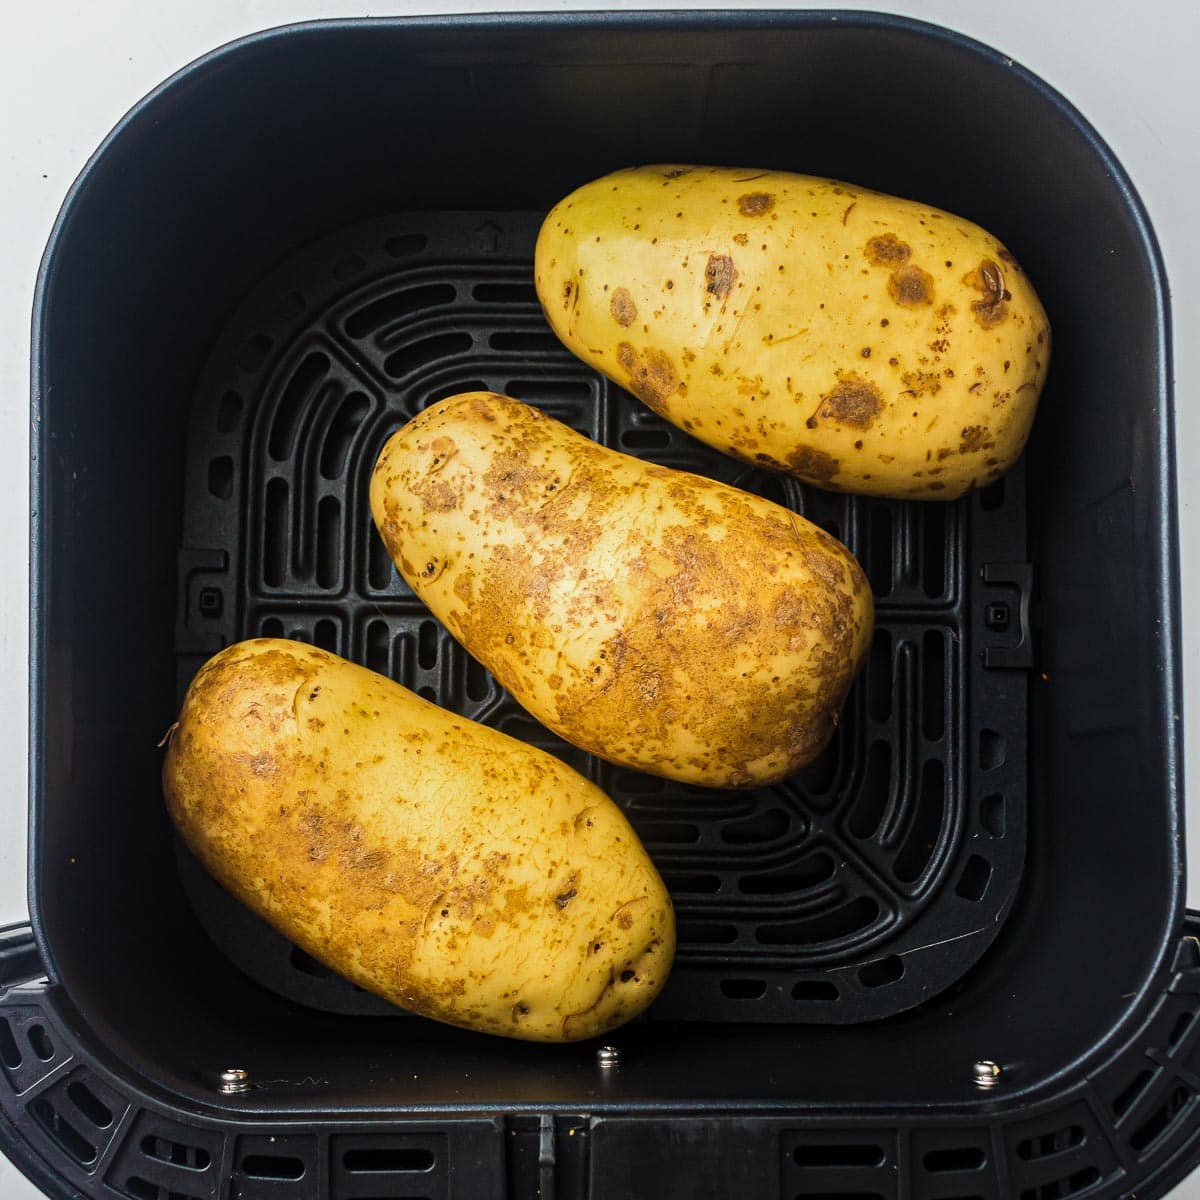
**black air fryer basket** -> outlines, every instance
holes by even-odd
[[[1177,579],[1166,285],[1151,229],[1119,165],[1076,111],[1012,61],[944,30],[879,15],[699,13],[351,21],[294,26],[234,43],[186,69],[133,109],[92,159],[66,201],[44,262],[35,312],[30,896],[34,922],[0,941],[0,1146],[52,1196],[139,1200],[635,1200],[642,1197],[821,1197],[831,1200],[1027,1200],[1160,1195],[1200,1157],[1200,946],[1182,908]],[[597,1043],[553,1047],[505,1042],[406,1016],[334,976],[228,898],[175,842],[160,798],[158,742],[196,668],[222,645],[257,634],[309,640],[392,676],[445,706],[550,749],[593,778],[624,807],[665,877],[677,907],[680,949],[668,989],[645,1017]],[[433,400],[474,387],[515,394],[615,449],[721,478],[799,510],[847,543],[871,577],[879,622],[873,650],[828,751],[784,785],[735,795],[689,788],[590,759],[540,728],[445,632],[397,577],[369,520],[368,473],[386,436]],[[963,213],[1001,236],[1036,282],[1055,330],[1054,362],[1028,452],[1015,470],[988,489],[944,506],[836,496],[734,463],[695,442],[570,357],[545,326],[530,279],[539,216],[575,185],[623,165],[655,160],[772,167],[833,176]]]

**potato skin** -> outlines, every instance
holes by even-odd
[[[553,208],[543,223],[535,254],[536,287],[547,319],[566,347],[676,425],[727,454],[828,489],[902,498],[950,499],[994,481],[1016,461],[1027,439],[1051,356],[1049,325],[1038,296],[1010,253],[988,232],[947,212],[839,182],[773,171],[658,165],[620,170],[577,189]]]
[[[480,392],[446,398],[413,419],[385,444],[371,480],[371,505],[376,524],[402,576],[455,636],[535,717],[573,744],[620,764],[700,786],[749,787],[776,781],[811,760],[826,744],[873,632],[873,603],[866,577],[847,550],[822,530],[779,505],[706,478],[648,463],[604,448],[535,409],[505,396]]]
[[[668,892],[627,821],[607,795],[556,758],[489,728],[445,712],[392,681],[319,649],[284,640],[260,639],[229,646],[202,667],[189,689],[163,765],[167,809],[188,846],[213,876],[246,905],[310,954],[369,991],[416,1013],[473,1030],[534,1041],[572,1041],[601,1034],[640,1013],[663,987],[674,954],[674,918]]]

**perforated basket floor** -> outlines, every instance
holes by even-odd
[[[650,1019],[852,1023],[910,1008],[952,984],[980,957],[1000,927],[1018,888],[1024,855],[1029,580],[1022,471],[954,504],[914,504],[832,495],[735,463],[689,438],[571,357],[542,319],[530,278],[536,214],[399,215],[349,228],[299,253],[261,283],[225,326],[195,397],[189,439],[177,646],[179,696],[206,657],[231,641],[260,634],[309,640],[388,675],[450,709],[550,750],[592,778],[624,808],[663,874],[678,910],[679,948],[674,972]],[[468,389],[490,389],[522,398],[612,448],[721,479],[790,506],[843,540],[866,568],[876,593],[877,633],[868,666],[852,692],[833,743],[815,763],[781,785],[747,793],[705,791],[616,768],[563,743],[531,719],[446,632],[396,575],[371,522],[367,493],[370,471],[385,438],[426,404]],[[194,908],[213,940],[250,976],[297,1002],[338,1013],[401,1013],[329,973],[229,898],[181,852],[181,865]]]

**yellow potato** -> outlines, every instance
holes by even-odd
[[[479,391],[442,400],[412,420],[386,443],[371,480],[371,507],[384,542],[405,580],[452,632],[535,717],[573,744],[620,764],[694,784],[738,788],[776,781],[815,757],[831,736],[844,698],[869,646],[874,606],[867,580],[849,552],[822,530],[779,505],[706,478],[661,467],[604,448],[518,400]]]
[[[1026,442],[1050,359],[1049,323],[1034,290],[1008,250],[979,226],[934,208],[833,181],[780,172],[675,166],[625,169],[583,186],[556,205],[542,225],[535,256],[536,287],[548,320],[568,348],[669,420],[709,445],[745,461],[785,472],[823,488],[903,498],[950,499],[995,480],[1015,462]]]
[[[355,983],[411,1011],[469,1029],[536,1041],[569,1041],[601,1034],[641,1012],[662,988],[674,954],[674,918],[667,891],[627,821],[606,795],[559,760],[496,731],[445,712],[392,681],[316,648],[281,640],[261,639],[233,645],[206,663],[190,687],[163,766],[164,793],[171,816],[189,847],[220,883],[297,945]]]

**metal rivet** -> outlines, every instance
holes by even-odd
[[[620,1062],[620,1051],[615,1047],[611,1045],[603,1045],[597,1051],[597,1064],[602,1068],[609,1069],[618,1066]]]
[[[251,1090],[250,1074],[245,1070],[240,1068],[230,1068],[221,1071],[218,1078],[218,1090],[221,1094],[230,1095],[244,1094]]]
[[[1002,1072],[1001,1067],[995,1062],[988,1060],[980,1060],[974,1064],[972,1072],[974,1085],[978,1088],[986,1090],[996,1087],[1000,1080]]]

